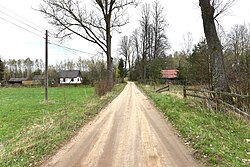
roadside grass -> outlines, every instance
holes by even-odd
[[[178,131],[178,135],[183,139],[186,145],[190,145],[194,150],[194,156],[207,166],[250,166],[250,125],[249,121],[239,118],[232,114],[223,112],[213,112],[209,111],[194,101],[179,98],[170,94],[162,94],[156,93],[152,87],[139,85],[143,90],[152,100],[159,109],[159,110],[163,112],[166,117]]]
[[[49,88],[49,103],[44,103],[44,88],[0,88],[0,166],[6,167],[13,166],[35,166],[47,155],[52,154],[64,143],[72,137],[78,130],[121,92],[126,84],[120,84],[115,86],[113,91],[100,98],[95,95],[95,91],[93,87],[67,87]]]

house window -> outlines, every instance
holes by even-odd
[[[72,78],[71,81],[72,83],[74,80],[74,78]]]
[[[80,81],[79,77],[77,81],[79,82]]]
[[[63,82],[66,82],[65,78],[63,78]]]

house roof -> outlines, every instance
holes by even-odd
[[[27,78],[11,78],[10,77],[9,82],[20,82],[28,80]]]
[[[174,69],[170,70],[161,70],[162,78],[169,79],[177,78],[178,76],[178,70]]]
[[[42,75],[35,75],[33,78],[33,80],[44,80],[46,78]]]
[[[59,77],[62,78],[75,78],[79,76],[81,76],[81,74],[80,70],[63,70],[59,72]]]

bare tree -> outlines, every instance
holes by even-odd
[[[128,66],[128,68],[131,73],[131,62],[132,50],[131,39],[127,36],[123,36],[121,39],[119,46],[119,54],[123,56],[124,56],[125,60],[124,62],[124,66],[125,70],[127,69],[127,64]],[[127,71],[125,71],[125,75],[126,77],[126,73]]]
[[[146,67],[147,59],[149,52],[149,43],[150,37],[149,39],[150,25],[150,5],[148,4],[144,4],[142,7],[140,24],[141,28],[141,33],[142,53],[142,77],[144,84],[146,81]]]
[[[226,58],[227,72],[229,75],[230,79],[229,84],[230,82],[230,86],[234,91],[235,92],[241,94],[249,94],[250,92],[250,32],[246,25],[235,25],[232,29],[228,35],[228,39],[226,53]]]
[[[164,10],[163,6],[162,6],[158,0],[155,0],[153,3],[152,13],[153,25],[152,23],[153,29],[153,38],[154,42],[153,47],[153,56],[154,60],[155,58],[160,56],[165,55],[166,50],[169,49],[169,45],[167,37],[165,35],[165,30],[167,26],[167,23],[165,19]]]
[[[217,19],[217,18],[225,16],[228,12],[229,9],[234,5],[235,1],[236,0],[225,0],[227,1],[221,0],[210,0],[211,4],[214,9],[214,13],[213,17],[216,21]]]
[[[205,35],[207,42],[209,51],[211,56],[212,80],[212,89],[216,90],[217,91],[230,91],[225,71],[224,62],[224,58],[221,43],[217,33],[216,28],[215,22],[218,17],[223,14],[224,14],[227,9],[232,5],[234,1],[232,0],[228,0],[227,3],[221,3],[224,1],[220,0],[199,0],[199,3],[201,10],[203,22],[203,26]]]
[[[137,61],[140,61],[140,48],[139,33],[139,29],[137,29],[133,31],[131,39],[132,39],[132,44],[133,50],[136,54],[136,57]]]
[[[182,49],[185,55],[190,55],[192,50],[193,44],[193,40],[192,33],[188,32],[184,35],[183,36],[183,42],[182,47],[183,47]]]
[[[43,0],[43,3],[40,7],[39,11],[45,14],[48,19],[50,24],[54,25],[57,29],[55,34],[57,38],[64,39],[68,37],[72,37],[74,35],[78,36],[82,38],[99,46],[106,55],[107,59],[107,77],[108,81],[112,81],[112,68],[111,45],[111,35],[113,30],[120,31],[120,27],[128,23],[128,18],[125,17],[125,12],[129,4],[130,5],[136,5],[136,0],[92,0],[94,7],[92,10],[87,10],[87,8],[84,4],[85,1],[75,0]]]
[[[245,25],[235,25],[232,29],[230,33],[229,35],[228,33],[228,46],[230,50],[233,50],[235,56],[235,60],[236,62],[239,60],[237,60],[239,56],[244,54],[245,51],[249,49],[250,41],[250,36],[248,31],[249,31]]]
[[[22,59],[18,59],[17,62],[18,73],[18,77],[23,77],[23,60]]]
[[[30,79],[31,78],[31,74],[33,70],[34,63],[30,58],[26,58],[23,62],[24,68],[25,69],[25,73],[26,77]]]

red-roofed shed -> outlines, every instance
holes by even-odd
[[[174,69],[170,70],[161,70],[162,78],[163,79],[176,79],[178,76],[178,70]]]

